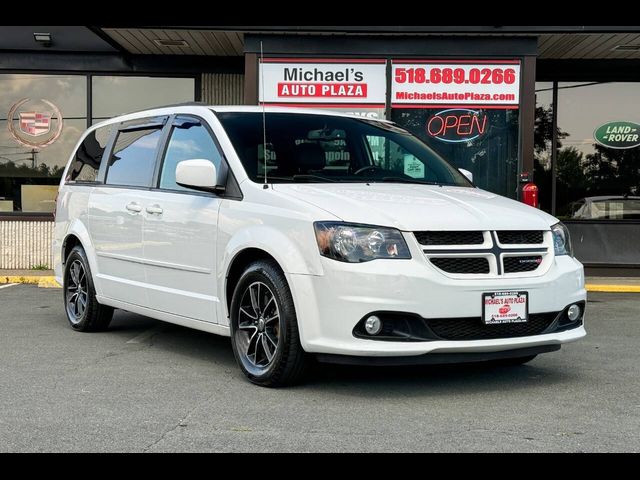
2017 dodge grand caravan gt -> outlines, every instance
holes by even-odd
[[[250,107],[212,107],[184,105],[129,114],[94,125],[81,138],[67,165],[59,190],[53,248],[56,277],[63,286],[65,310],[73,330],[92,331],[107,329],[115,307],[170,322],[230,337],[237,364],[251,381],[264,386],[287,385],[299,379],[312,355],[321,361],[383,365],[488,360],[521,364],[586,335],[583,323],[586,296],[582,264],[573,258],[568,231],[558,220],[542,211],[474,187],[469,172],[457,170],[417,138],[392,123],[312,110]]]

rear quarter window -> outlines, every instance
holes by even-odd
[[[99,168],[113,128],[112,124],[95,129],[89,133],[82,142],[76,151],[65,180],[66,182],[79,183],[95,183],[97,179]]]

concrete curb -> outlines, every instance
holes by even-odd
[[[610,284],[586,284],[586,290],[590,292],[598,292],[621,293],[640,293],[640,285],[632,285]]]
[[[56,281],[54,276],[46,276],[28,275],[26,276],[0,276],[0,284],[18,283],[21,284],[33,284],[43,288],[62,288]]]

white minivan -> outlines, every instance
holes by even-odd
[[[53,252],[56,278],[63,286],[65,311],[72,328],[81,332],[107,329],[115,308],[229,337],[239,367],[254,384],[280,387],[300,379],[309,361],[378,365],[488,361],[518,365],[584,336],[585,289],[583,267],[573,256],[568,231],[557,219],[541,211],[475,187],[469,172],[459,171],[413,135],[393,123],[316,110],[250,107],[213,107],[192,104],[160,108],[121,116],[92,126],[81,138],[64,172],[57,199]]]

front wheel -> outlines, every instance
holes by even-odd
[[[300,343],[296,314],[290,290],[283,272],[275,262],[265,260],[251,263],[243,273],[235,289],[231,303],[230,320],[232,347],[238,365],[251,382],[262,386],[273,387],[286,386],[296,383],[302,376],[307,364],[307,356]]]

